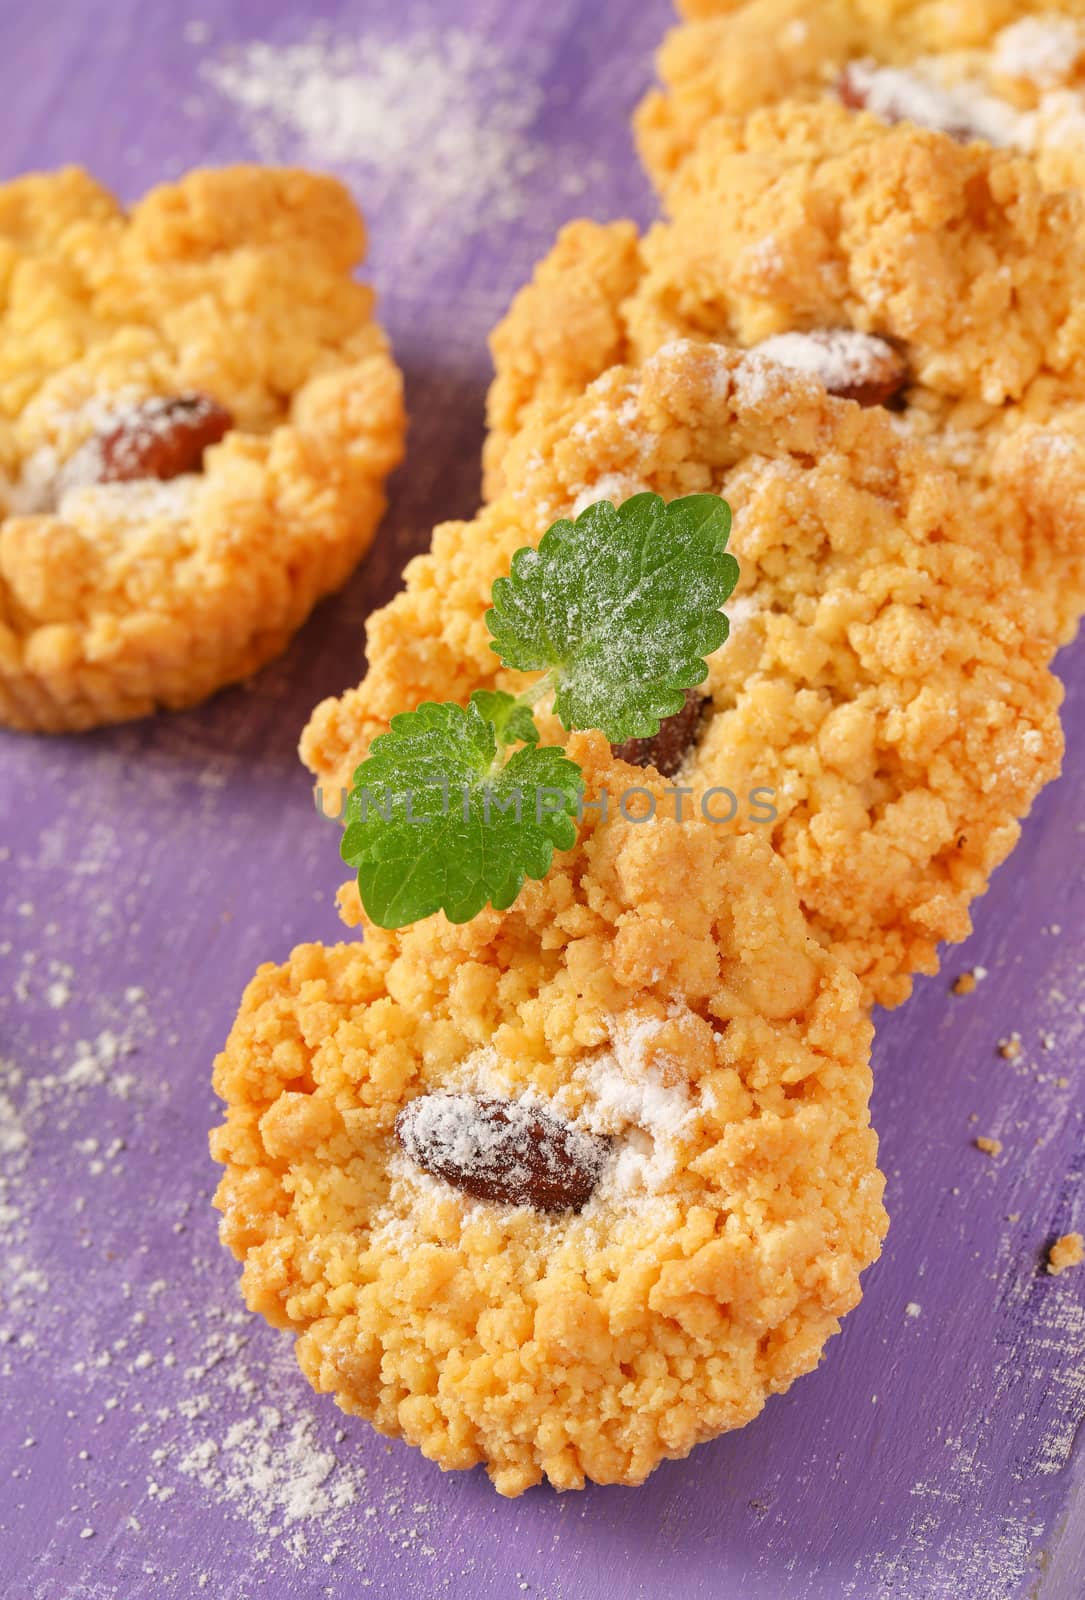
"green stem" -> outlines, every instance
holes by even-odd
[[[549,669],[533,684],[523,691],[516,698],[517,703],[532,708],[548,693],[552,692],[555,687],[555,674],[553,669]]]
[[[551,668],[519,695],[515,697],[517,705],[522,705],[531,709],[548,693],[555,689],[555,674]],[[509,747],[499,747],[497,753],[487,776],[496,777],[511,758],[512,753]]]

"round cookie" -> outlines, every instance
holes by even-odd
[[[301,749],[330,802],[394,712],[428,698],[464,700],[478,686],[523,687],[520,675],[501,671],[483,620],[492,584],[521,544],[536,542],[551,520],[598,499],[621,500],[646,488],[669,497],[719,491],[736,512],[731,546],[740,564],[739,588],[727,607],[732,637],[711,660],[707,708],[677,779],[697,791],[723,785],[744,801],[757,787],[774,790],[773,842],[789,866],[815,934],[860,976],[868,999],[893,1006],[908,997],[913,973],[937,971],[939,941],[964,939],[970,928],[968,906],[1012,847],[1036,792],[1060,770],[1059,685],[1046,666],[1050,654],[1011,561],[997,552],[954,478],[921,444],[900,437],[889,412],[831,398],[820,385],[757,357],[688,342],[667,347],[639,369],[612,369],[582,396],[524,430],[504,464],[510,488],[472,524],[449,524],[436,532],[432,551],[407,567],[405,592],[369,620],[367,676],[358,689],[316,708]]]
[[[368,547],[384,509],[384,479],[401,458],[405,423],[400,376],[373,316],[373,292],[351,276],[366,247],[363,223],[343,185],[302,171],[239,167],[198,172],[151,192],[128,213],[84,172],[72,169],[0,185],[0,723],[28,730],[75,730],[193,704],[280,653],[320,597],[342,584]]]
[[[1085,253],[1076,198],[1044,194],[1028,161],[978,145],[963,147],[921,129],[895,129],[822,103],[714,121],[668,195],[671,219],[652,228],[639,245],[630,225],[575,224],[566,231],[492,338],[497,375],[490,396],[486,478],[488,493],[500,492],[503,454],[533,412],[567,400],[617,360],[637,364],[678,338],[739,344],[800,365],[839,394],[885,400],[896,411],[894,426],[927,439],[966,481],[974,515],[995,543],[1014,557],[1040,608],[1039,625],[1058,643],[1072,637],[1085,604],[1085,323],[1076,285],[1085,273]],[[848,380],[857,344],[882,351],[868,360],[866,395]]]
[[[740,115],[787,100],[828,100],[873,111],[886,124],[907,121],[943,132],[963,142],[976,138],[1030,155],[1048,188],[1085,187],[1085,12],[1079,0],[969,0],[961,5],[929,0],[688,0],[679,7],[688,20],[668,34],[656,61],[663,88],[649,91],[634,117],[639,152],[653,183],[665,191],[710,122],[721,114]]]
[[[786,870],[765,841],[698,821],[676,823],[659,778],[635,774],[659,806],[650,826],[588,811],[576,844],[508,910],[453,927],[440,914],[397,934],[366,927],[364,942],[297,948],[283,967],[264,966],[249,987],[214,1076],[227,1113],[211,1147],[226,1169],[217,1193],[223,1239],[243,1262],[248,1306],[296,1335],[298,1361],[313,1385],[449,1470],[484,1464],[500,1493],[514,1496],[544,1478],[561,1490],[594,1482],[640,1484],[659,1462],[755,1417],[767,1399],[817,1364],[825,1343],[860,1297],[859,1273],[876,1258],[886,1225],[868,1110],[870,1029],[855,979],[809,936]],[[623,790],[631,774],[595,735],[573,739],[592,795]],[[494,1125],[541,1134],[563,1192],[538,1189],[539,1146],[494,1144]],[[517,1164],[510,1199],[476,1196]]]

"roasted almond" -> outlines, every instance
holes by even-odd
[[[203,394],[191,393],[170,397],[153,397],[102,430],[80,454],[71,474],[76,481],[105,483],[147,479],[168,480],[200,469],[205,450],[222,439],[234,424],[231,414],[215,400]]]
[[[438,1093],[419,1096],[407,1104],[396,1118],[395,1133],[402,1148],[424,1171],[442,1179],[476,1199],[514,1205],[529,1205],[542,1212],[580,1211],[595,1189],[606,1158],[609,1141],[584,1132],[546,1112],[521,1102],[461,1094]]]
[[[662,721],[655,736],[628,740],[612,746],[614,756],[632,765],[643,767],[654,766],[664,778],[674,776],[680,769],[689,751],[695,743],[708,698],[698,689],[687,690],[685,704],[680,711]]]
[[[885,405],[897,395],[908,381],[908,367],[904,358],[892,344],[878,336],[848,328],[831,328],[775,335],[754,346],[750,353],[815,379],[832,395],[857,402],[863,406]]]

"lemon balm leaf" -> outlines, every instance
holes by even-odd
[[[527,878],[541,879],[550,869],[554,850],[574,845],[583,772],[558,746],[542,746],[530,706],[552,690],[555,712],[566,728],[599,729],[613,745],[656,736],[661,723],[687,706],[687,692],[707,677],[707,657],[728,638],[722,606],[737,582],[738,565],[726,549],[731,521],[728,505],[714,495],[697,495],[668,503],[644,493],[617,507],[604,501],[550,528],[537,548],[517,552],[509,577],[497,580],[488,617],[493,649],[510,669],[545,673],[517,697],[494,688],[474,691],[467,706],[429,702],[395,717],[357,770],[346,810],[341,855],[355,869],[363,906],[374,924],[397,929],[442,910],[451,922],[468,922],[488,904],[503,910],[513,903]]]
[[[738,564],[726,549],[732,519],[726,502],[713,495],[693,495],[669,502],[647,492],[616,506],[604,500],[588,507],[574,520],[560,520],[547,531],[537,549],[523,548],[513,558],[510,575],[494,582],[492,608],[485,617],[493,637],[491,647],[507,667],[523,671],[550,671],[555,683],[554,709],[565,728],[600,729],[612,743],[654,736],[662,720],[682,710],[686,692],[707,677],[707,657],[724,643],[729,629],[721,608],[737,582]]]
[[[467,706],[428,703],[392,719],[389,732],[374,740],[369,757],[356,769],[340,854],[356,870],[360,897],[369,919],[383,928],[400,928],[442,909],[451,922],[468,922],[489,903],[501,910],[512,904],[526,879],[546,876],[555,849],[569,849],[575,841],[581,770],[560,748],[529,746],[516,751],[503,765],[498,760],[499,732],[474,701]],[[504,714],[502,742],[514,719]]]
[[[503,746],[510,746],[518,743],[536,744],[540,737],[530,707],[505,691],[477,690],[471,696],[471,703],[477,706],[483,716],[493,724],[498,743]]]

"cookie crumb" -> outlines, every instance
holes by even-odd
[[[1067,1270],[1079,1266],[1085,1259],[1085,1238],[1080,1232],[1071,1232],[1061,1236],[1051,1245],[1048,1253],[1047,1272],[1052,1275],[1058,1275]]]
[[[957,996],[963,996],[974,992],[976,985],[976,979],[973,973],[967,972],[958,976],[952,985],[952,993]]]
[[[909,1318],[915,1319],[919,1317],[922,1309],[920,1303],[913,1301],[909,1301],[905,1307],[905,1315]]]
[[[1015,1031],[1006,1038],[999,1041],[998,1048],[999,1055],[1008,1060],[1015,1060],[1019,1058],[1022,1049],[1020,1035]]]
[[[976,1137],[974,1141],[975,1147],[981,1151],[993,1157],[1000,1155],[1003,1148],[1002,1140],[996,1138],[982,1135]]]

